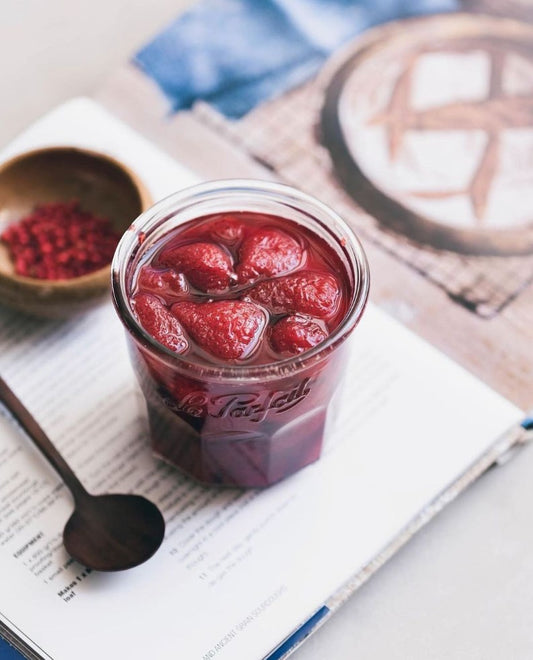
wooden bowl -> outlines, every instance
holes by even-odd
[[[144,185],[128,167],[106,155],[72,147],[55,147],[29,151],[15,157],[0,165],[0,230],[28,214],[36,206],[44,203],[78,201],[83,210],[109,219],[116,231],[122,234],[139,214],[151,205],[151,199]],[[99,304],[108,294],[110,287],[110,265],[86,275],[66,280],[42,280],[16,275],[6,246],[0,243],[0,303],[32,315],[53,318],[64,318]]]

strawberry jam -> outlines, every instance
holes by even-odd
[[[291,219],[253,210],[225,211],[173,223],[150,240],[144,225],[139,223],[138,246],[130,240],[128,257],[121,255],[121,245],[115,257],[113,286],[116,306],[130,332],[133,362],[147,402],[153,449],[155,453],[202,482],[228,485],[261,487],[274,483],[319,458],[330,401],[340,381],[345,360],[344,341],[363,311],[368,288],[366,262],[356,238],[343,225],[340,238],[327,228],[314,227],[315,218]],[[348,244],[352,239],[360,252],[363,269],[355,263]]]
[[[159,342],[194,361],[217,364],[268,364],[308,350],[327,338],[344,317],[349,296],[342,264],[331,248],[319,237],[290,221],[267,215],[241,212],[208,216],[171,231],[138,270],[134,284],[132,302],[135,315],[145,330]],[[157,315],[152,310],[161,307]]]

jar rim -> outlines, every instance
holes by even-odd
[[[173,368],[188,376],[201,375],[201,379],[216,378],[245,382],[281,377],[299,372],[321,361],[346,339],[361,318],[368,299],[370,280],[368,261],[360,241],[346,222],[331,208],[317,199],[293,187],[275,182],[251,179],[222,179],[194,185],[180,190],[164,198],[137,217],[119,241],[111,266],[111,283],[113,302],[118,315],[130,335]],[[347,254],[354,271],[354,285],[350,304],[341,322],[323,342],[303,353],[273,362],[257,365],[218,365],[195,362],[163,346],[142,327],[134,315],[127,291],[126,272],[135,252],[140,246],[139,236],[160,220],[186,206],[190,206],[217,195],[234,195],[261,196],[265,201],[269,199],[291,205],[295,211],[305,207],[311,217],[332,233]],[[322,223],[321,218],[327,219],[328,223]],[[343,232],[342,240],[336,235]]]

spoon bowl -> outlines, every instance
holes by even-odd
[[[107,494],[98,496],[89,495],[78,502],[75,510],[65,525],[63,539],[66,550],[75,559],[82,564],[98,571],[116,571],[131,568],[147,560],[157,551],[164,537],[165,525],[163,517],[158,508],[143,496],[118,494]]]

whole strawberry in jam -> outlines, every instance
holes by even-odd
[[[138,269],[131,289],[132,307],[139,322],[149,334],[165,346],[197,362],[263,364],[272,363],[302,353],[320,345],[341,322],[346,312],[349,296],[345,268],[335,250],[324,240],[308,229],[287,219],[250,212],[217,213],[185,223],[163,236]]]
[[[144,329],[160,343],[167,348],[177,353],[182,353],[188,349],[188,343],[180,324],[167,308],[157,297],[144,293],[140,293],[133,298],[133,307],[136,315]]]
[[[250,282],[261,276],[269,277],[290,272],[299,266],[303,258],[303,249],[297,240],[285,232],[275,228],[266,227],[249,234],[242,243],[239,249],[239,262],[236,270],[239,282],[244,283]]]
[[[147,265],[140,269],[138,276],[138,287],[144,291],[160,295],[166,297],[176,297],[181,298],[184,294],[188,292],[189,287],[186,279],[183,273],[180,273],[172,269],[155,269]]]
[[[222,359],[231,360],[243,359],[252,353],[260,339],[263,330],[266,324],[266,316],[261,308],[251,303],[235,300],[224,300],[203,303],[183,302],[173,304],[171,311],[199,347]]]
[[[319,344],[327,338],[327,333],[320,324],[302,316],[285,316],[271,328],[270,340],[271,344],[275,351],[281,354],[286,353],[290,355],[302,353]]]
[[[339,286],[334,275],[307,271],[302,271],[295,274],[268,280],[260,283],[250,289],[247,294],[251,299],[264,305],[274,314],[295,313],[305,314],[319,318],[331,318],[335,313],[338,306],[340,294]]]
[[[200,242],[196,242],[188,244],[164,249],[159,260],[162,265],[172,269],[177,273],[184,274],[192,286],[204,292],[225,290],[229,286],[232,274],[232,260],[228,253],[220,246],[214,243]]]

